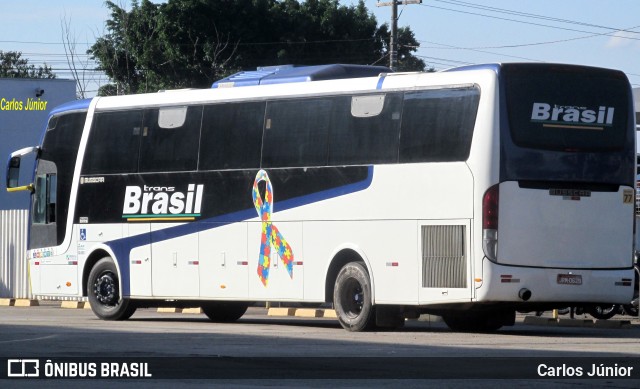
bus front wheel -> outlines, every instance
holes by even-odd
[[[375,309],[372,304],[371,285],[368,273],[364,265],[360,262],[349,262],[340,271],[337,276],[334,288],[334,296],[333,300],[334,306],[338,320],[345,330],[356,332],[371,329],[375,326]]]
[[[135,304],[129,299],[125,299],[121,297],[119,289],[119,280],[117,270],[113,260],[109,257],[104,257],[97,262],[93,267],[89,275],[87,286],[88,298],[92,310],[97,317],[104,320],[125,320],[131,317],[136,309]]]

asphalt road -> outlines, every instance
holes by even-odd
[[[630,324],[617,328],[546,326],[525,324],[519,314],[516,325],[492,334],[453,333],[441,322],[408,321],[403,329],[381,332],[351,333],[343,330],[335,319],[282,317],[268,317],[265,309],[252,308],[235,324],[212,323],[202,314],[159,313],[151,309],[140,309],[130,320],[119,322],[100,321],[90,310],[60,308],[59,303],[27,308],[0,306],[0,387],[35,387],[45,383],[47,387],[102,387],[115,382],[138,387],[174,387],[178,385],[240,387],[272,386],[277,387],[423,387],[427,385],[442,387],[493,387],[507,383],[525,387],[549,386],[566,387],[585,386],[640,387],[640,320],[616,316]],[[3,379],[10,368],[17,371],[10,359],[38,359],[40,377],[44,377],[46,360],[50,360],[48,379],[20,378]],[[594,367],[609,368],[618,376],[586,377]],[[100,378],[102,363],[115,363],[115,371],[105,371],[111,379]],[[93,362],[95,377],[89,376]],[[151,377],[132,378],[145,373]],[[578,367],[583,375],[577,376]]]

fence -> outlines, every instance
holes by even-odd
[[[27,261],[26,254],[27,242],[28,210],[0,210],[0,298],[31,298]]]

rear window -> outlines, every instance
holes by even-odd
[[[627,138],[629,85],[623,73],[599,69],[569,66],[525,66],[521,65],[512,67],[504,66],[503,70],[509,125],[514,143],[518,146],[528,148],[567,151],[617,151],[623,149]]]

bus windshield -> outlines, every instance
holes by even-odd
[[[631,184],[628,179],[633,175],[628,171],[621,171],[620,166],[633,166],[626,160],[633,157],[633,133],[628,131],[630,116],[630,94],[628,81],[623,73],[590,68],[561,65],[544,67],[537,64],[513,66],[505,65],[503,69],[506,115],[503,135],[512,142],[505,142],[503,149],[504,165],[519,165],[516,172],[505,166],[507,174],[504,180],[541,179],[593,182],[598,182],[607,177],[615,184]]]

